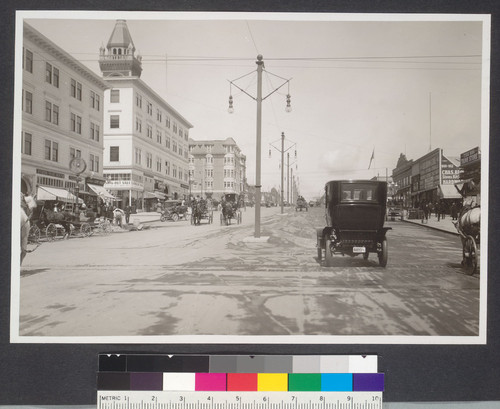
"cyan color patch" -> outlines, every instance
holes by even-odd
[[[321,391],[339,391],[337,392],[352,391],[353,389],[353,375],[349,373],[342,374],[340,373],[331,373],[329,374],[321,374]]]

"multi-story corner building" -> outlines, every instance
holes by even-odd
[[[121,206],[128,204],[135,208],[148,210],[160,199],[181,197],[188,194],[189,188],[188,143],[190,123],[140,78],[142,70],[141,56],[138,56],[125,20],[118,20],[106,46],[100,49],[99,63],[104,79],[109,86],[104,95],[104,176],[106,180],[105,186],[118,198]]]
[[[393,171],[392,177],[397,186],[396,195],[401,197],[405,204],[417,208],[423,203],[432,203],[441,202],[447,207],[454,201],[462,198],[456,189],[454,184],[459,181],[460,173],[460,163],[458,158],[445,156],[442,148],[437,148],[415,160],[408,161],[404,155],[400,156],[396,167]]]
[[[196,141],[189,138],[189,174],[190,194],[205,197],[211,197],[218,200],[226,193],[235,193],[240,194],[245,192],[246,172],[246,156],[242,154],[238,146],[232,137],[224,140],[214,140]]]
[[[103,188],[103,105],[104,91],[108,86],[102,79],[46,37],[29,25],[24,22],[22,66],[22,120],[21,189],[23,193],[36,195],[38,199],[51,200],[74,201],[74,191],[89,204],[93,201],[97,202],[97,194],[111,197]],[[80,158],[79,167],[70,169],[70,163],[73,158]]]

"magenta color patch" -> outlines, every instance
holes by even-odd
[[[226,373],[196,373],[195,378],[195,391],[226,391]]]

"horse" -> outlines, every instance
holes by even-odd
[[[33,211],[37,206],[35,199],[31,196],[27,196],[21,195],[21,202],[20,233],[21,240],[20,263],[21,265],[28,250],[27,249],[29,233],[31,225],[30,220]]]
[[[202,222],[201,221],[202,216],[206,211],[206,206],[204,202],[203,201],[199,201],[194,204],[192,212],[193,222],[193,224],[198,225]]]
[[[237,208],[236,204],[235,204],[231,202],[227,201],[222,204],[222,212],[224,220],[227,226],[229,224],[231,219],[234,218],[235,213]]]

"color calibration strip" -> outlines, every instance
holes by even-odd
[[[152,355],[99,355],[98,390],[103,391],[193,391],[197,392],[218,391],[279,392],[302,391],[341,392],[384,391],[384,374],[377,372],[377,355],[365,356],[244,356]]]

